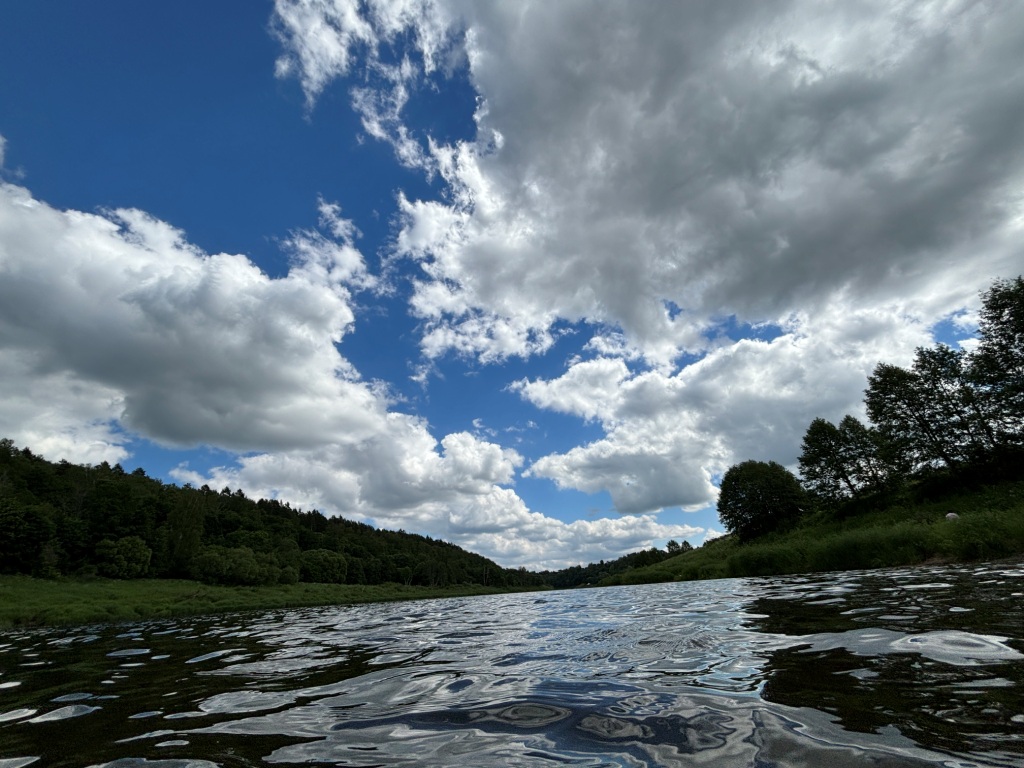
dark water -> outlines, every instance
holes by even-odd
[[[187,767],[281,765],[401,766],[1024,766],[1024,561],[1011,563],[660,585],[308,610],[0,635],[0,768],[36,766]]]

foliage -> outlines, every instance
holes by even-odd
[[[939,466],[954,468],[977,461],[990,454],[997,445],[989,401],[973,386],[970,368],[972,361],[964,351],[938,345],[931,349],[918,348],[911,371],[888,364],[879,364],[869,379],[865,402],[870,419],[914,471]]]
[[[984,398],[989,401],[988,413],[993,414],[992,425],[996,440],[1003,445],[1021,446],[1024,441],[1024,276],[1011,280],[998,280],[982,296],[983,302],[979,325],[979,344],[972,358],[972,378]]]
[[[98,543],[96,549],[97,570],[100,574],[109,578],[124,579],[140,578],[146,574],[151,560],[152,552],[143,539],[137,536],[127,536],[116,541],[105,539]]]
[[[42,555],[47,544],[53,537],[55,528],[50,510],[44,505],[34,504],[20,505],[9,499],[0,499],[0,573],[38,573],[42,565]]]
[[[695,550],[650,567],[628,571],[605,580],[602,584],[647,583],[651,581],[685,580],[875,568],[917,564],[930,561],[960,561],[987,560],[1024,554],[1024,482],[1016,481],[987,486],[980,489],[947,494],[942,499],[919,502],[895,502],[856,516],[842,518],[821,514],[804,517],[791,530],[769,534],[746,542],[733,535],[716,539]],[[948,512],[956,512],[959,519],[947,520]]]
[[[342,554],[326,549],[313,549],[301,553],[300,577],[302,581],[322,583],[345,583],[349,565]]]
[[[784,523],[800,516],[808,506],[806,494],[795,476],[778,463],[750,460],[732,467],[723,475],[718,503],[718,513],[721,521],[728,530],[744,540],[750,539],[774,530]]]
[[[203,548],[194,559],[192,563],[193,576],[200,581],[211,584],[240,585],[256,586],[278,583],[281,579],[281,570],[272,556],[265,553],[258,553],[247,547],[227,547],[212,545]]]
[[[917,350],[911,370],[884,363],[879,364],[869,379],[864,401],[871,421],[915,473],[942,468],[958,471],[966,467],[978,466],[1024,446],[1024,278],[996,282],[983,294],[978,346],[974,352],[956,350],[942,344]]]
[[[821,418],[814,418],[804,437],[799,462],[804,487],[818,498],[831,505],[847,498],[856,497],[883,489],[899,470],[890,457],[887,443],[877,429],[866,426],[853,416],[847,414],[837,426]]]
[[[164,484],[138,470],[128,474],[118,465],[81,466],[50,462],[7,439],[0,440],[0,572],[50,577],[98,574],[126,580],[147,574],[160,578],[194,577],[209,584],[238,585],[290,584],[301,578],[372,585],[389,582],[438,587],[457,584],[478,584],[499,588],[540,585],[539,576],[520,570],[506,569],[481,556],[445,542],[401,531],[386,531],[336,517],[331,519],[315,510],[306,512],[276,500],[251,500],[241,490],[182,487]]]

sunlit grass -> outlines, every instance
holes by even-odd
[[[769,535],[743,544],[730,536],[650,567],[633,570],[610,579],[605,583],[649,583],[663,581],[775,575],[808,572],[877,568],[935,562],[976,561],[1024,554],[1024,483],[1012,483],[925,503],[896,505],[843,519],[824,514],[813,516],[792,530]],[[955,520],[945,519],[950,511],[960,516]]]
[[[202,614],[313,606],[494,594],[505,590],[472,585],[442,588],[419,587],[390,584],[370,586],[303,583],[260,587],[233,587],[208,585],[186,580],[143,580],[71,579],[44,580],[23,576],[2,576],[0,580],[0,628],[42,625],[69,625],[99,622],[119,622]]]

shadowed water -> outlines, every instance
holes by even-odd
[[[642,586],[289,611],[0,635],[0,768],[34,765],[176,768],[272,765],[396,766],[959,766],[1024,766],[1024,563],[1009,563]]]

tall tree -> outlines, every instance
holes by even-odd
[[[988,404],[988,412],[992,414],[993,431],[999,445],[1021,446],[1024,442],[1024,276],[1010,280],[998,280],[983,294],[979,326],[979,344],[971,359],[971,377],[980,389],[980,397]]]
[[[911,371],[881,362],[869,378],[865,401],[871,421],[914,471],[930,466],[944,465],[953,468],[983,458],[995,446],[995,435],[990,422],[991,409],[981,400],[969,374],[967,353],[941,344],[929,349],[918,348]]]
[[[845,499],[880,489],[886,485],[896,470],[884,440],[877,430],[866,426],[852,415],[846,415],[837,426],[820,417],[813,421],[805,434],[799,459],[801,475],[804,487],[818,498],[833,504]]]
[[[882,435],[876,428],[867,426],[851,415],[845,415],[838,427],[840,438],[846,452],[851,478],[859,490],[877,490],[888,484],[894,475],[899,474],[903,468]]]
[[[814,495],[828,502],[833,503],[857,493],[858,489],[851,474],[843,439],[839,429],[835,425],[823,418],[815,418],[809,426],[803,438],[801,454],[799,458],[800,471],[804,487]]]

